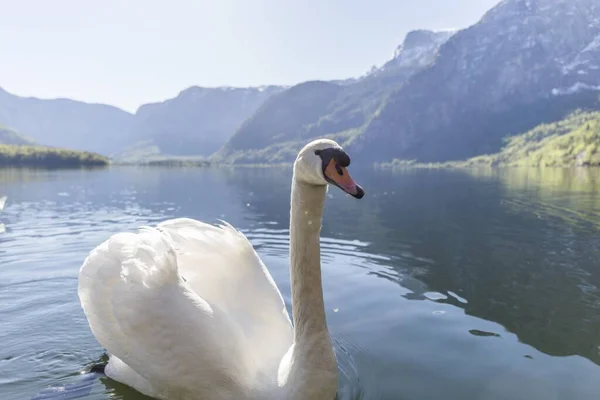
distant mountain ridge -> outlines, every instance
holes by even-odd
[[[274,115],[290,100],[280,96],[281,104],[267,103],[253,118],[258,127],[253,129],[253,121],[247,121],[217,155],[222,159],[232,158],[241,162],[281,161],[295,154],[302,142],[317,136],[340,138],[350,151],[366,163],[399,159],[432,162],[464,159],[501,150],[504,137],[526,131],[541,123],[561,119],[576,109],[591,110],[600,108],[597,92],[600,88],[600,3],[594,0],[505,0],[489,11],[479,22],[465,29],[448,32],[413,31],[408,34],[392,60],[358,79],[344,83],[339,100],[322,113],[317,122],[302,121],[302,126],[281,133]],[[333,130],[323,123],[332,121],[336,123]],[[269,147],[256,148],[266,140]],[[327,129],[313,129],[323,125]]]
[[[158,103],[144,104],[133,114],[109,105],[87,103],[66,99],[42,99],[16,96],[0,88],[0,122],[27,134],[38,143],[50,146],[96,152],[107,155],[118,154],[128,149],[137,150],[142,142],[155,147],[160,153],[176,155],[210,155],[223,145],[245,119],[254,113],[263,102],[273,94],[285,89],[276,85],[252,88],[235,88],[223,87],[211,88],[189,87],[174,98]]]
[[[0,89],[0,121],[28,134],[39,143],[55,146],[95,152],[111,156],[118,160],[130,162],[151,157],[173,156],[208,157],[217,153],[217,159],[244,162],[290,160],[284,155],[287,144],[295,148],[306,138],[322,135],[348,139],[368,121],[388,94],[406,82],[412,75],[432,62],[439,47],[454,32],[435,32],[420,30],[409,33],[390,61],[380,68],[376,68],[361,77],[329,82],[306,82],[290,87],[268,85],[260,87],[238,88],[227,87],[205,88],[194,86],[184,90],[175,97],[162,102],[144,104],[133,114],[112,106],[85,103],[66,99],[49,100],[16,96]],[[250,140],[238,139],[265,123],[256,137],[249,136]],[[253,154],[251,148],[256,149],[259,142],[264,151]],[[273,144],[280,150],[274,151],[264,150]],[[278,94],[281,104],[270,99]]]
[[[100,104],[92,104],[66,99],[58,99],[48,100],[29,97],[22,97],[11,94],[0,88],[0,122],[26,135],[42,145],[103,153],[110,153],[113,149],[125,146],[128,142],[129,132],[134,118],[131,114],[112,106]]]
[[[467,29],[438,32],[419,30],[409,32],[389,61],[361,76],[331,81],[309,81],[291,87],[269,86],[254,88],[188,88],[172,99],[142,106],[134,115],[113,107],[62,100],[43,100],[19,98],[0,90],[0,121],[30,136],[39,143],[100,152],[130,161],[150,157],[199,157],[225,163],[268,163],[291,162],[303,144],[316,137],[333,137],[364,163],[404,160],[426,162],[461,160],[500,151],[506,137],[526,131],[541,123],[559,120],[577,109],[590,110],[600,109],[600,3],[596,0],[503,0]]]
[[[330,137],[342,143],[349,143],[356,137],[382,105],[390,94],[404,85],[416,74],[434,63],[440,46],[452,37],[455,32],[435,32],[424,30],[409,32],[402,45],[396,49],[393,58],[380,68],[373,68],[370,72],[359,78],[343,81],[315,81],[302,83],[272,97],[249,118],[213,158],[221,162],[246,163],[269,162],[290,162],[306,141],[318,137]]]
[[[193,155],[208,156],[217,151],[248,117],[252,115],[269,97],[284,90],[281,86],[265,86],[253,88],[236,88],[228,87],[210,88],[192,87],[183,91],[175,98],[159,103],[146,104],[140,107],[135,115],[131,135],[131,142],[149,141],[159,149],[161,153],[173,155]]]

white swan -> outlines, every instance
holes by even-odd
[[[80,269],[78,293],[92,332],[110,356],[105,371],[106,375],[152,397],[171,400],[266,400],[271,399],[332,400],[337,395],[338,369],[325,317],[321,278],[319,237],[327,185],[332,183],[356,198],[363,198],[364,190],[354,182],[346,169],[351,160],[338,144],[330,140],[320,139],[310,143],[301,150],[294,164],[291,198],[290,233],[290,265],[293,318],[293,327],[281,295],[271,276],[245,236],[229,225],[215,226],[189,219],[168,220],[153,228],[143,228],[137,233],[118,233],[91,252]]]

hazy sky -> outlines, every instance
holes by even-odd
[[[312,79],[337,79],[361,75],[373,65],[381,65],[389,58],[408,30],[420,28],[434,29],[463,28],[476,22],[497,0],[186,0],[0,0],[0,87],[19,95],[47,98],[67,97],[83,101],[109,103],[134,112],[140,104],[172,97],[189,86],[253,86],[265,84],[293,84]]]

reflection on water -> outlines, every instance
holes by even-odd
[[[341,370],[339,399],[596,399],[600,390],[600,241],[600,199],[598,170],[522,169],[490,170],[429,170],[385,171],[355,170],[353,174],[368,194],[359,202],[334,189],[329,190],[321,241],[326,309]],[[244,231],[272,273],[290,308],[288,260],[290,169],[205,170],[201,169],[115,168],[107,170],[36,171],[0,169],[0,197],[8,196],[0,221],[6,231],[0,235],[0,394],[2,399],[67,398],[140,400],[145,397],[108,379],[79,373],[105,354],[91,334],[77,300],[77,271],[88,251],[112,234],[181,215],[213,222],[222,218]],[[63,392],[45,393],[43,389],[63,387]]]
[[[581,168],[566,169],[558,168],[511,168],[498,170],[486,168],[482,169],[466,170],[473,176],[481,180],[501,181],[511,197],[504,200],[506,205],[514,205],[517,212],[526,210],[539,216],[558,218],[563,222],[571,224],[593,225],[595,229],[600,228],[600,199],[598,195],[600,188],[600,175],[597,169]]]

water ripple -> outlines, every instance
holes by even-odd
[[[431,172],[369,178],[370,192],[362,202],[347,201],[339,195],[331,195],[321,240],[325,305],[340,370],[339,400],[474,398],[498,399],[541,398],[538,394],[550,392],[550,398],[593,399],[600,390],[600,316],[600,277],[597,266],[600,250],[597,238],[600,197],[595,192],[579,195],[505,189],[492,181],[481,185],[459,173]],[[219,171],[134,169],[111,169],[99,173],[59,172],[19,175],[1,183],[3,196],[8,195],[0,221],[5,227],[0,236],[0,386],[2,400],[30,399],[42,390],[39,398],[71,395],[75,398],[141,400],[146,398],[105,378],[92,386],[88,395],[79,373],[105,352],[92,335],[77,298],[77,272],[88,252],[115,232],[130,231],[174,217],[190,217],[210,222],[223,217],[245,233],[261,255],[290,307],[289,258],[289,183],[264,171],[253,177],[251,170],[224,176]]]

